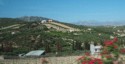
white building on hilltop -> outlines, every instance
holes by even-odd
[[[47,20],[42,20],[41,22],[42,24],[47,22]]]

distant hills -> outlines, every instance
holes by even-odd
[[[71,24],[79,25],[92,26],[105,26],[109,25],[114,26],[118,26],[125,25],[125,22],[123,21],[94,21],[90,20],[92,21],[85,21],[71,22],[67,24]],[[23,17],[13,18],[14,19],[21,20],[22,21],[31,22],[35,21],[39,22],[43,20],[50,20],[50,18],[43,17],[35,16],[21,16]],[[61,21],[59,21],[52,19],[54,22],[59,22]],[[64,22],[60,22],[62,23],[64,23]]]
[[[72,22],[69,23],[79,25],[94,26],[103,26],[101,25],[106,26],[108,25],[115,26],[125,25],[125,22],[123,21],[93,21],[95,20],[91,21],[92,20],[88,21],[84,21]],[[41,17],[37,16],[25,16],[17,18],[24,21],[33,22],[31,21],[36,21],[49,20],[50,18]],[[55,20],[51,19],[54,21],[58,22],[59,21]]]
[[[15,19],[20,19],[21,20],[30,22],[35,21],[39,21],[46,20],[50,20],[50,18],[41,17],[37,16],[22,16],[24,17],[19,17]],[[55,21],[55,20],[54,19],[54,21]]]
[[[123,21],[81,21],[77,22],[74,22],[74,24],[80,25],[93,26],[105,26],[109,25],[114,26],[118,26],[125,25],[125,22]]]

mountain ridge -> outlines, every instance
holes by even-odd
[[[38,16],[24,16],[16,18],[17,19],[25,21],[30,22],[36,21],[39,22],[43,20],[52,20],[58,22],[57,20],[52,19],[44,17]]]
[[[54,22],[65,23],[78,25],[82,25],[85,26],[83,25],[88,26],[108,26],[106,25],[115,26],[120,26],[125,25],[125,22],[123,21],[98,21],[92,20],[88,21],[84,21],[70,22],[62,22],[57,20],[44,17],[38,16],[21,16],[23,17],[14,18],[12,19],[17,19],[28,22],[32,22],[36,21],[39,22],[43,20],[53,20]]]

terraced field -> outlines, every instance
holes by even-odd
[[[79,29],[70,27],[70,26],[65,25],[60,23],[54,22],[50,22],[46,24],[43,25],[45,25],[49,28],[53,28],[57,30],[58,31],[71,31],[69,32],[74,31],[81,31]]]

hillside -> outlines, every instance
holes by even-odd
[[[76,31],[80,31],[80,29],[73,27],[72,27],[68,25],[66,25],[56,20],[51,19],[43,17],[33,16],[22,16],[24,17],[17,18],[17,19],[28,22],[37,22],[41,23],[39,22],[43,23],[46,27],[50,29],[51,28],[52,28],[58,31],[61,31],[65,32],[70,31],[68,32]]]
[[[68,32],[66,31],[70,32],[75,31],[80,31],[80,29],[71,27],[67,25],[65,25],[61,23],[53,22],[51,22],[43,24],[49,28],[53,28],[57,30],[58,31]]]
[[[56,22],[52,20],[49,19],[49,22],[44,20],[44,22],[40,21],[39,22],[35,21],[31,22],[28,22],[21,20],[9,18],[1,18],[0,21],[1,26],[3,26],[0,29],[0,54],[11,55],[16,55],[20,53],[25,53],[31,50],[36,50],[40,49],[44,50],[43,49],[48,53],[53,53],[58,51],[59,52],[64,52],[67,54],[74,51],[74,53],[74,54],[76,53],[75,51],[82,50],[89,50],[89,43],[92,41],[96,43],[103,43],[104,40],[109,39],[111,38],[109,37],[113,37],[117,36],[120,40],[119,43],[123,44],[125,44],[121,42],[124,42],[125,36],[124,37],[125,30],[124,28],[125,26],[107,26],[109,27],[103,26],[92,26],[94,27],[89,26],[85,26],[69,24],[68,23]],[[70,31],[70,29],[74,30],[75,31]]]
[[[53,47],[51,47],[52,49],[55,45],[60,44],[64,44],[65,47],[65,43],[61,43],[61,42],[65,41],[62,38],[66,39],[65,38],[67,34],[68,36],[68,33],[64,33],[62,32],[63,30],[60,32],[59,30],[55,29],[54,30],[52,29],[47,28],[48,26],[46,25],[47,23],[43,24],[45,23],[37,22],[26,22],[22,20],[15,19],[9,18],[11,19],[6,18],[5,17],[3,21],[3,18],[1,18],[2,20],[0,21],[2,26],[0,29],[0,50],[1,50],[0,52],[6,52],[5,54],[9,54],[8,52],[13,52],[11,53],[10,53],[11,55],[16,54],[23,52],[26,52],[30,50],[39,49],[45,49],[47,53],[48,52],[53,51],[55,50],[50,50],[50,47],[47,47],[51,45]],[[68,29],[72,28],[73,30],[73,28],[66,25],[59,23],[54,22],[50,23],[47,24],[49,24],[55,26],[53,27],[51,25],[51,28],[57,27],[62,27],[61,29],[65,28],[68,32]],[[60,43],[55,42],[57,41],[60,42]],[[56,38],[53,38],[54,37]],[[51,44],[52,43],[54,44]],[[29,44],[31,45],[28,45]]]

